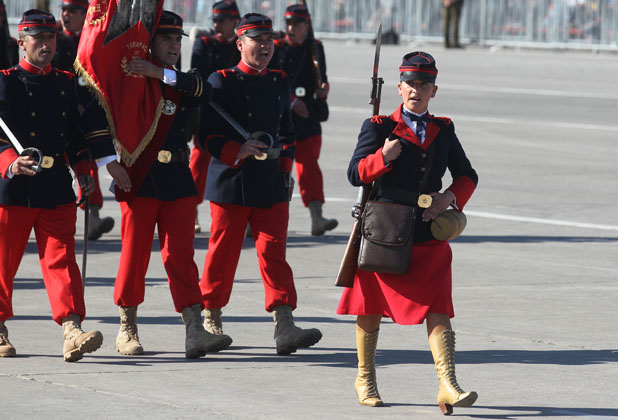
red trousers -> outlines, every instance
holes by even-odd
[[[99,206],[100,209],[103,205],[103,198],[99,182],[98,171],[97,165],[95,161],[90,161],[90,176],[94,179],[95,187],[94,191],[90,194],[89,199],[90,205],[94,205]],[[82,192],[81,187],[78,182],[78,201],[81,201],[82,196]],[[84,209],[83,204],[79,207]]]
[[[154,235],[155,224],[158,228],[158,236],[163,264],[167,274],[169,285],[176,312],[180,312],[185,308],[202,302],[200,290],[198,269],[194,261],[194,222],[196,214],[196,199],[192,196],[172,201],[160,201],[152,198],[138,197],[129,202],[121,202],[121,235],[122,245],[119,268],[114,289],[114,302],[120,306],[136,306],[144,302],[145,278],[151,253]]]
[[[30,234],[34,227],[43,279],[51,306],[52,317],[59,325],[69,314],[79,315],[83,321],[85,314],[85,308],[81,276],[75,257],[76,207],[73,202],[53,209],[28,208],[21,206],[0,205],[0,322],[13,317],[12,299],[13,282],[27,245]]]
[[[197,189],[197,204],[201,204],[203,201],[205,192],[207,175],[209,165],[211,157],[210,153],[197,147],[194,147],[191,153],[190,162],[189,166]]]
[[[275,204],[270,208],[259,208],[211,202],[211,234],[200,286],[205,307],[215,309],[224,307],[229,302],[236,270],[244,238],[247,221],[250,225],[256,249],[260,271],[265,291],[265,309],[270,312],[275,307],[285,305],[296,308],[297,297],[291,269],[286,260],[286,246],[289,211],[287,202]]]
[[[297,179],[303,203],[306,207],[309,202],[315,201],[324,202],[323,181],[322,173],[318,163],[322,141],[322,135],[315,135],[303,140],[296,141],[296,147],[295,156]]]

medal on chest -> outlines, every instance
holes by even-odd
[[[176,104],[172,101],[168,99],[165,99],[163,104],[162,113],[169,116],[170,115],[174,115],[176,111]]]

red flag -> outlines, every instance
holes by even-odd
[[[122,160],[127,166],[131,166],[151,141],[156,129],[161,112],[163,100],[158,80],[131,73],[128,69],[128,63],[135,57],[145,59],[149,57],[149,42],[159,21],[163,7],[163,0],[92,0],[88,9],[75,63],[76,72],[81,75],[97,97],[106,114],[110,127]]]

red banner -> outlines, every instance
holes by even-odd
[[[163,100],[158,80],[131,73],[128,69],[128,63],[134,58],[149,58],[149,42],[159,21],[163,6],[163,0],[92,0],[88,9],[75,63],[76,71],[86,82],[98,99],[105,112],[122,161],[129,167],[133,164],[151,141],[156,129],[161,112]]]

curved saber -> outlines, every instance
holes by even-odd
[[[85,196],[84,201],[84,214],[85,212],[84,220],[84,236],[83,240],[82,263],[82,285],[83,291],[85,291],[87,262],[88,244],[89,219],[89,196]]]
[[[19,155],[23,154],[24,149],[23,147],[17,139],[10,129],[6,124],[4,120],[0,117],[0,125],[9,139],[11,143],[14,147]]]
[[[35,159],[36,163],[30,167],[33,170],[38,173],[41,172],[41,162],[43,158],[43,153],[38,149],[33,147],[25,148],[20,143],[7,125],[4,120],[0,116],[0,127],[3,129],[9,140],[20,156],[25,155],[29,156]]]

